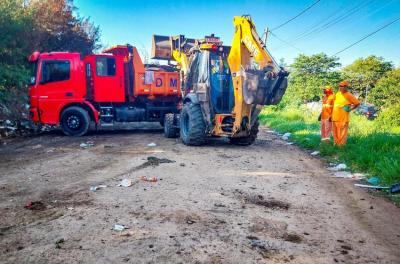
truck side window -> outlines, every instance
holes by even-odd
[[[97,58],[96,59],[96,72],[97,76],[115,76],[116,74],[116,65],[115,58],[103,57],[99,57]]]
[[[42,67],[42,77],[41,82],[43,83],[56,82],[68,80],[70,79],[70,61],[60,61],[62,60],[52,61],[48,60],[43,62]]]

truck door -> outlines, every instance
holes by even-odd
[[[96,67],[94,79],[94,100],[97,102],[125,102],[125,93],[123,73],[124,73],[123,62],[123,57],[119,56],[97,56],[95,59],[95,67]]]
[[[60,103],[74,96],[73,83],[73,79],[71,75],[71,67],[72,61],[67,59],[53,60],[55,59],[46,59],[41,62],[40,69],[40,79],[37,87],[38,91],[38,103],[41,114],[40,118],[42,123],[56,124],[58,121],[58,110]]]

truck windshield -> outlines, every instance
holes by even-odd
[[[38,62],[36,61],[34,62],[30,62],[31,73],[30,76],[30,85],[35,85],[36,83],[37,70],[37,66]]]

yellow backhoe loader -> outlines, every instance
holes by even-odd
[[[185,145],[203,145],[209,136],[219,136],[228,137],[231,143],[241,145],[251,145],[257,137],[259,123],[258,116],[264,105],[273,105],[279,103],[286,89],[288,72],[277,64],[266,48],[265,44],[256,32],[255,25],[249,16],[236,16],[233,20],[235,31],[232,46],[224,46],[218,37],[213,35],[207,36],[203,39],[189,39],[182,35],[171,37],[153,35],[153,42],[152,57],[158,59],[175,60],[181,72],[181,78],[183,90],[183,107],[179,115],[167,115],[164,124],[164,130],[167,137],[174,137],[180,129],[180,137]]]

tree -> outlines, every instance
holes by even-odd
[[[341,65],[338,61],[338,57],[330,57],[323,53],[308,56],[302,54],[298,56],[290,67],[291,72],[289,76],[289,83],[287,96],[295,99],[299,99],[303,102],[316,101],[322,96],[321,87],[327,85],[335,86],[341,80],[341,74],[336,69]]]
[[[372,55],[364,59],[365,58],[361,58],[356,60],[351,64],[347,66],[343,69],[344,76],[350,83],[354,91],[359,94],[359,97],[368,100],[368,93],[373,91],[378,80],[387,72],[393,69],[393,66],[391,62],[384,61],[383,58]]]
[[[99,27],[94,26],[90,21],[89,18],[80,18],[74,5],[72,0],[36,0],[30,2],[30,7],[32,10],[33,17],[35,22],[34,37],[35,42],[34,44],[35,48],[41,51],[70,51],[79,52],[85,55],[89,54],[100,47],[99,42],[100,34]],[[77,15],[73,15],[75,11]]]
[[[35,50],[42,51],[74,51],[88,54],[99,48],[100,30],[87,18],[81,18],[73,4],[73,0],[0,0],[0,30],[1,34],[0,43],[0,120],[5,118],[16,119],[23,118],[26,110],[27,97],[27,85],[29,74],[29,66],[26,58]]]
[[[6,116],[13,118],[19,115],[23,110],[22,101],[26,101],[27,97],[25,86],[29,74],[27,68],[26,57],[31,51],[30,42],[25,40],[29,38],[31,29],[33,25],[33,19],[29,9],[25,7],[23,0],[2,0],[0,3],[0,30],[1,34],[0,43],[0,120]]]
[[[370,95],[370,99],[376,106],[381,107],[389,107],[394,104],[400,103],[400,68],[389,71],[380,79],[377,82],[374,89],[372,90]]]

